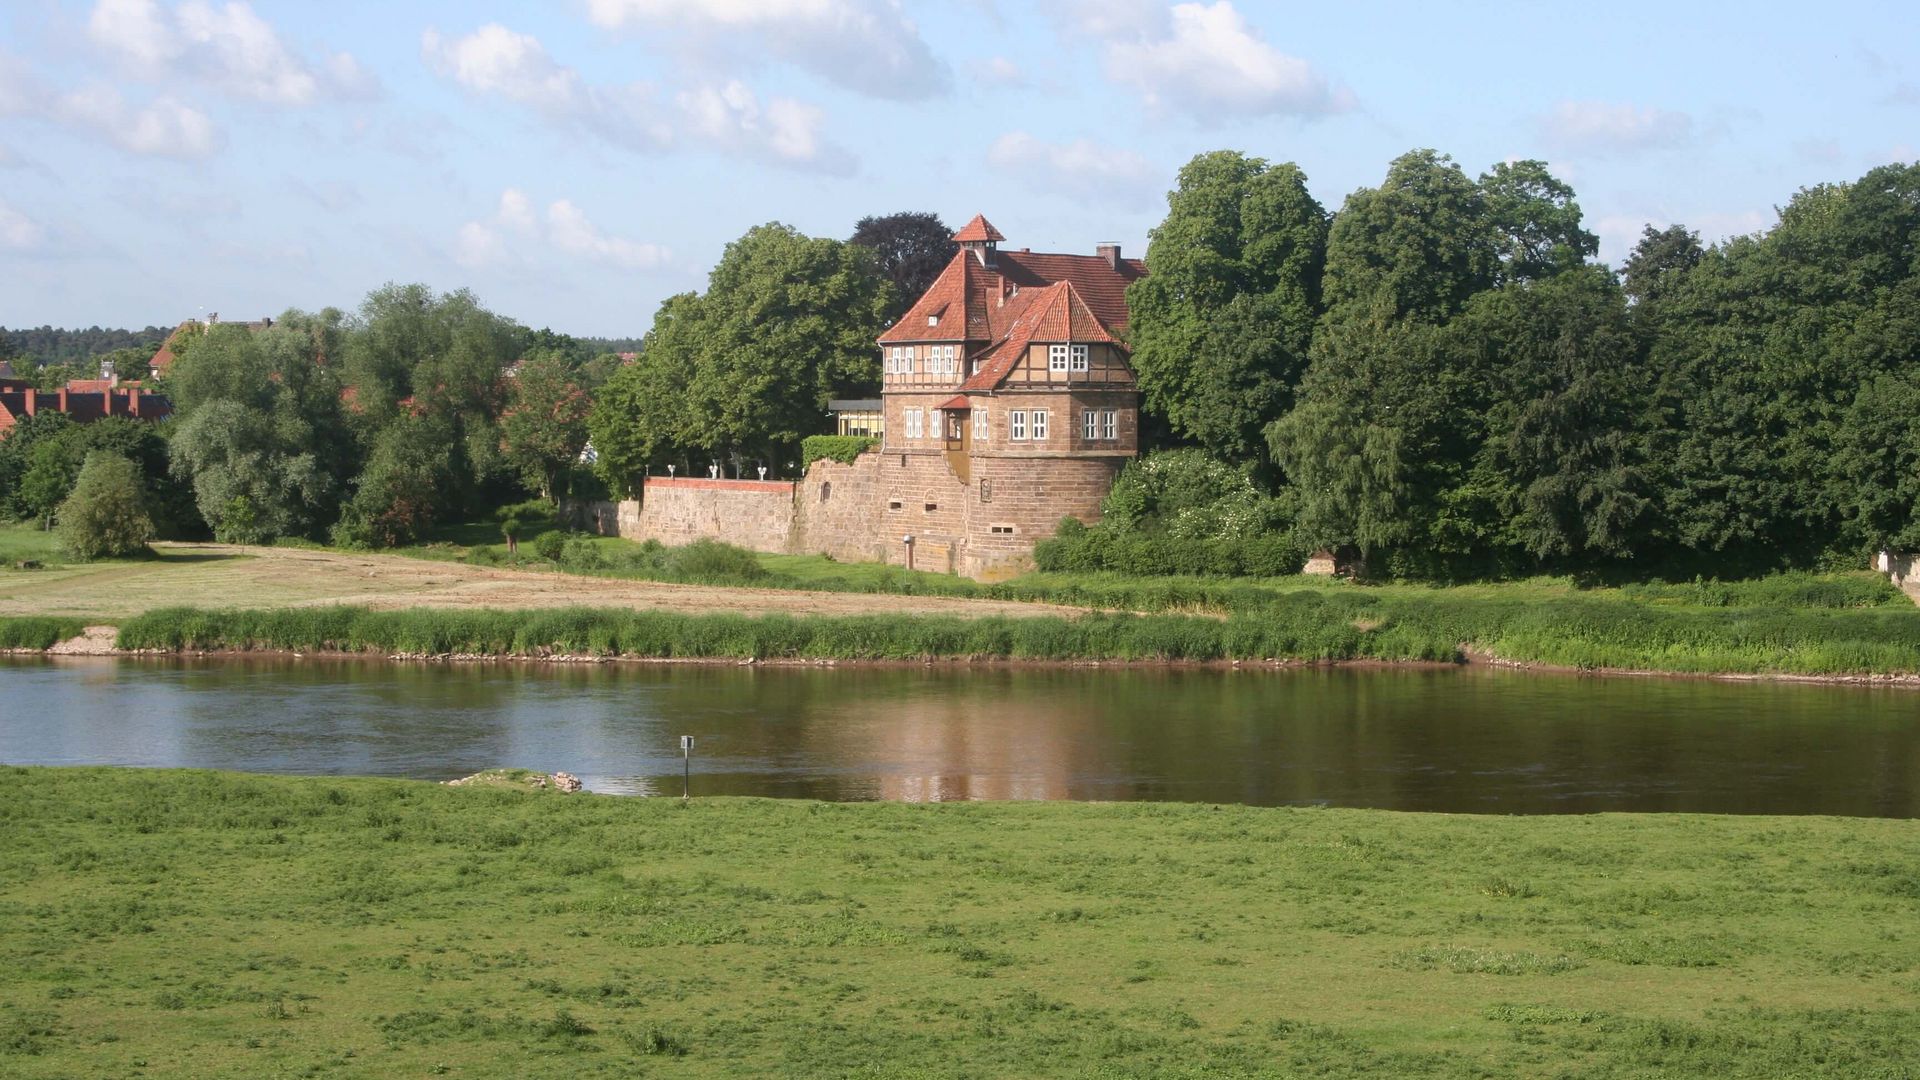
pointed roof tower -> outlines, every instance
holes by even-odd
[[[995,263],[995,245],[1006,238],[981,214],[977,214],[952,237],[963,250],[972,254],[981,265],[992,267]]]

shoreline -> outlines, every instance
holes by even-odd
[[[1779,672],[1688,672],[1641,668],[1586,667],[1506,658],[1467,648],[1456,661],[1413,660],[1271,658],[1260,660],[1120,659],[1055,659],[978,656],[953,656],[900,659],[673,657],[555,653],[385,653],[373,651],[269,649],[166,650],[113,648],[102,626],[92,626],[85,633],[46,649],[0,649],[0,657],[223,660],[276,659],[453,665],[496,663],[554,665],[626,665],[900,670],[912,668],[1021,669],[1092,669],[1202,671],[1275,671],[1310,668],[1433,671],[1484,668],[1532,674],[1610,678],[1672,679],[1743,683],[1776,683],[1920,690],[1920,673],[1810,674]]]

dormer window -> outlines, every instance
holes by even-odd
[[[927,325],[930,327],[935,327],[939,325],[941,316],[937,313],[927,315]]]

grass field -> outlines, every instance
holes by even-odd
[[[1880,820],[1643,816],[1501,818],[1152,804],[859,804],[561,796],[371,780],[273,778],[192,772],[0,768],[0,1075],[11,1077],[529,1076],[1192,1077],[1910,1077],[1920,1068],[1920,822]]]

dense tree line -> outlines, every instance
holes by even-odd
[[[1920,166],[1893,166],[1796,193],[1769,231],[1706,247],[1686,228],[1648,229],[1619,274],[1599,264],[1572,190],[1538,162],[1505,163],[1475,178],[1433,151],[1414,151],[1393,162],[1381,186],[1356,191],[1331,215],[1309,196],[1300,170],[1225,151],[1198,156],[1184,168],[1146,253],[1150,275],[1130,288],[1133,344],[1146,408],[1181,443],[1237,466],[1273,496],[1277,523],[1303,547],[1357,548],[1389,572],[1450,576],[1628,564],[1648,571],[1858,563],[1872,547],[1920,545]],[[1164,522],[1121,515],[1108,531],[1166,531]]]
[[[118,349],[145,349],[149,358],[172,329],[150,326],[140,330],[106,329],[96,326],[73,330],[43,326],[36,328],[0,328],[0,360],[8,361],[18,372],[53,366],[66,366],[83,364],[102,354]]]
[[[378,547],[410,542],[441,521],[465,519],[532,493],[555,499],[581,482],[597,492],[597,481],[577,463],[585,443],[588,394],[623,361],[550,330],[532,331],[485,309],[470,292],[436,294],[421,285],[389,285],[369,295],[357,311],[286,312],[265,329],[218,323],[177,339],[175,364],[158,388],[174,402],[174,416],[160,424],[116,419],[79,424],[52,412],[23,421],[0,445],[0,515],[49,525],[101,452],[131,463],[142,505],[160,536],[209,535],[235,543],[299,537]],[[95,469],[99,484],[121,481],[129,471],[109,462]]]

